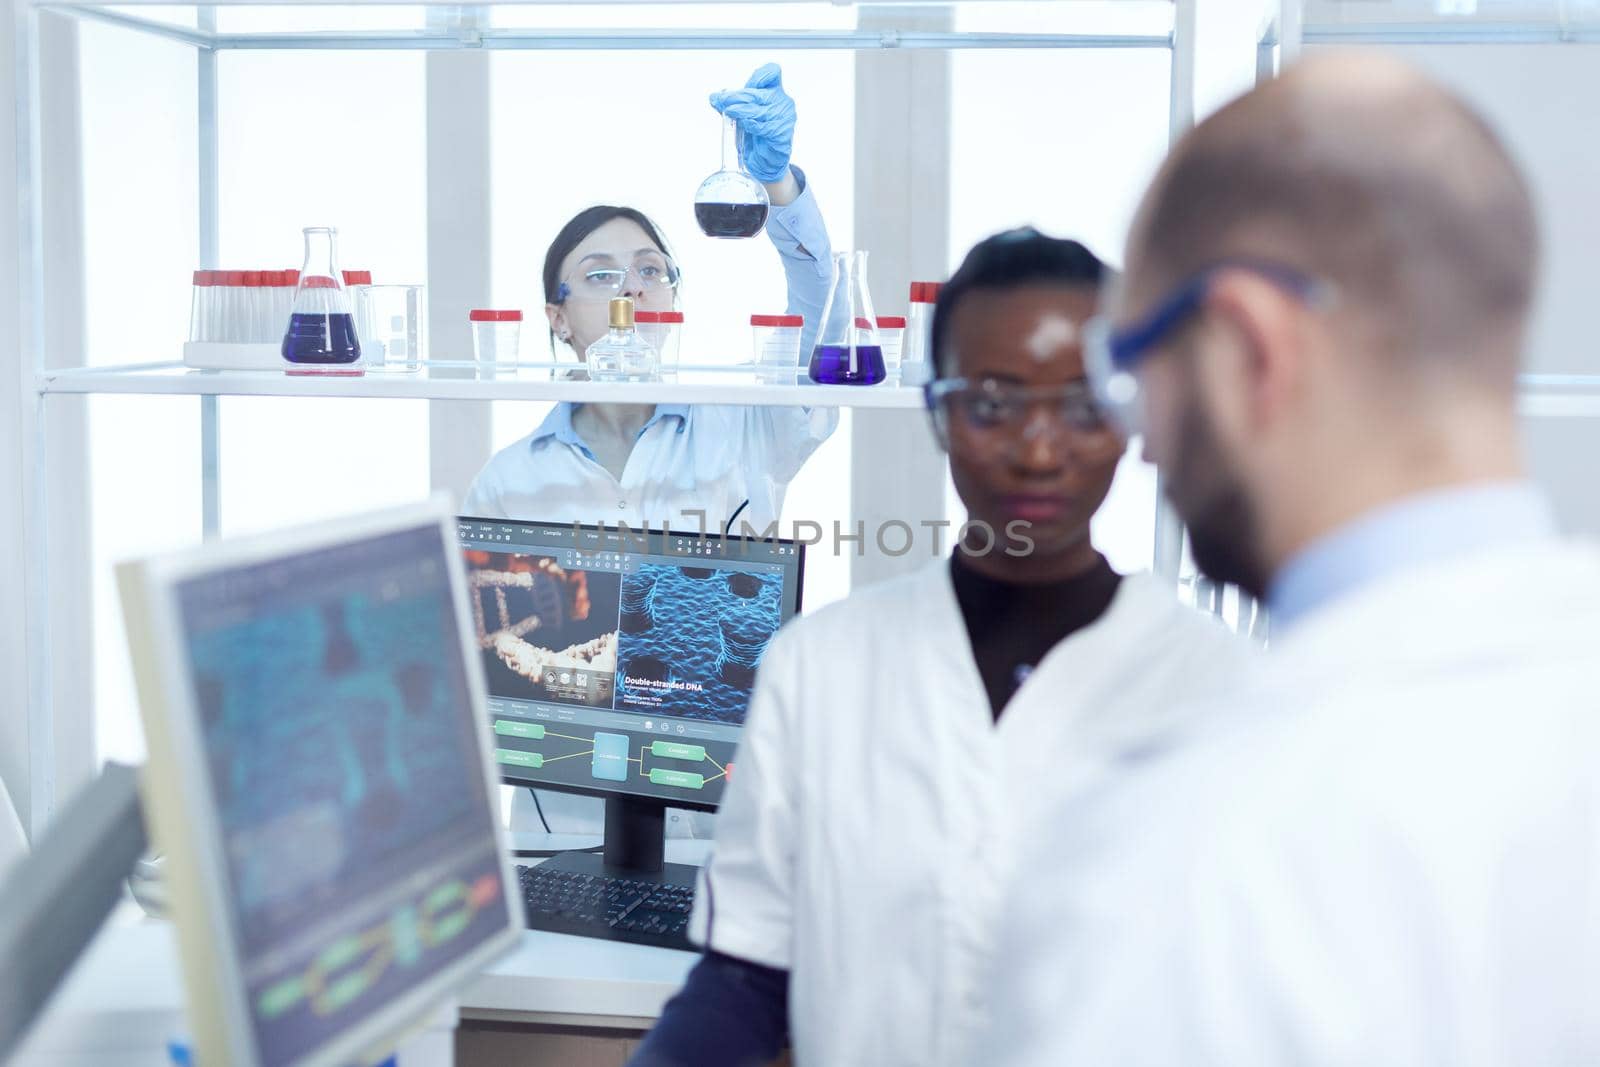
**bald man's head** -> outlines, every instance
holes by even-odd
[[[1348,53],[1302,61],[1279,78],[1223,108],[1192,131],[1171,154],[1143,204],[1130,241],[1127,265],[1132,298],[1146,300],[1221,257],[1247,256],[1272,258],[1336,285],[1338,318],[1356,332],[1386,375],[1459,375],[1461,380],[1511,390],[1537,273],[1538,231],[1527,186],[1501,141],[1480,117],[1449,91],[1397,61],[1372,55]]]

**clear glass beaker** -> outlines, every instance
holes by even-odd
[[[387,371],[417,371],[425,357],[426,343],[426,291],[424,285],[368,285],[357,291],[355,300],[358,324],[358,337],[362,345],[364,366],[370,370],[376,365]]]
[[[739,154],[737,125],[732,118],[723,119],[722,167],[702,182],[695,196],[694,208],[697,221],[706,235],[715,238],[750,238],[761,232],[768,217],[770,202],[764,186],[743,170]]]
[[[867,279],[867,253],[863,251],[835,253],[833,257],[833,281],[823,311],[819,339],[810,357],[809,376],[813,381],[825,384],[872,385],[884,381],[888,375]]]
[[[359,361],[361,352],[350,298],[337,265],[336,244],[337,230],[325,227],[304,228],[305,256],[281,349],[284,360],[301,368],[331,368],[348,371]]]

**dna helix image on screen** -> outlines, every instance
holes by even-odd
[[[781,621],[782,575],[720,568],[647,563],[623,577],[617,710],[662,714],[730,723],[742,723],[759,662]]]

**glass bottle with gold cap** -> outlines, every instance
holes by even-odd
[[[604,381],[655,381],[660,377],[659,353],[635,330],[635,312],[633,299],[618,296],[609,302],[609,333],[586,349],[587,368],[592,379]]]

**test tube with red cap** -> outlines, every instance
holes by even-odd
[[[192,278],[192,301],[189,340],[193,342],[202,342],[212,340],[215,293],[214,271],[206,270],[194,270]]]
[[[787,314],[755,314],[750,317],[753,345],[753,360],[762,379],[792,384],[800,367],[801,336],[804,323],[804,316]]]
[[[931,333],[933,311],[942,287],[942,282],[911,282],[909,311],[903,345],[900,373],[901,384],[919,386],[930,379],[933,358]]]
[[[876,325],[882,351],[886,370],[891,379],[899,375],[902,355],[903,343],[907,325],[907,318],[900,316],[877,316]],[[866,329],[867,321],[863,318],[857,317],[857,329]]]

